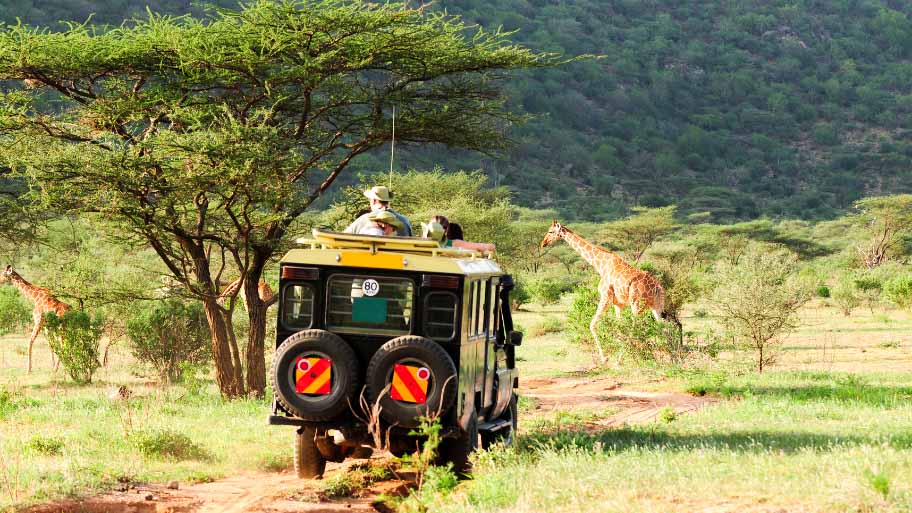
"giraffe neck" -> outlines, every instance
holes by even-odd
[[[590,242],[568,228],[564,228],[561,236],[567,243],[574,250],[591,265],[600,272],[605,263],[613,257],[618,258],[613,253]]]
[[[23,278],[17,273],[14,270],[10,275],[10,280],[30,302],[37,306],[39,304],[39,300],[47,298],[47,293],[42,289],[33,285]]]

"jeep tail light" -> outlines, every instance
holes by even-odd
[[[319,277],[319,272],[317,268],[287,267],[282,267],[281,276],[282,279],[299,280],[317,280]]]
[[[458,289],[459,285],[459,277],[453,276],[429,275],[424,275],[422,281],[422,286],[424,287],[450,289]]]

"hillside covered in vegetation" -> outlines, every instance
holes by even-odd
[[[830,218],[863,196],[912,191],[912,20],[912,3],[879,0],[859,1],[642,1],[442,0],[434,6],[490,29],[517,30],[512,39],[537,51],[553,51],[564,55],[597,54],[604,57],[531,72],[509,81],[514,108],[536,117],[512,132],[517,144],[511,153],[500,158],[422,150],[397,154],[397,167],[483,168],[493,183],[512,187],[520,204],[558,209],[565,217],[596,220],[620,216],[630,205],[658,206],[676,204],[685,215],[709,211],[716,222],[767,216]],[[152,10],[175,13],[200,12],[183,0],[51,1],[0,0],[0,20],[50,26],[62,19],[84,20],[94,12],[93,22],[117,24],[123,19],[142,14],[147,3]],[[361,159],[355,170],[374,171],[388,167],[388,150]]]

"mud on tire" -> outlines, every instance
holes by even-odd
[[[316,431],[314,427],[301,427],[296,434],[294,452],[294,467],[298,478],[319,478],[323,475],[326,463],[326,459],[322,456],[315,443]]]

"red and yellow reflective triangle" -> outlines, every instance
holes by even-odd
[[[430,370],[425,367],[418,367],[406,365],[396,364],[394,368],[390,397],[395,400],[419,404],[423,404],[428,400],[426,396],[430,374]]]
[[[296,392],[302,394],[326,395],[331,393],[331,359],[323,358],[312,358],[298,357],[295,362],[295,370]]]

